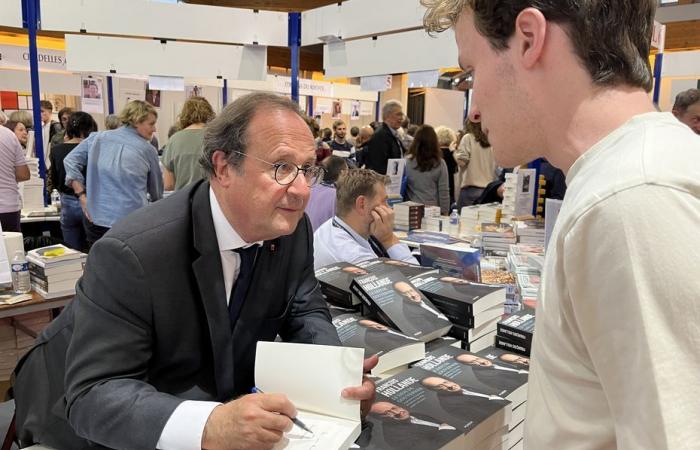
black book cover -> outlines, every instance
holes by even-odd
[[[496,432],[504,426],[510,411],[510,402],[494,396],[482,394],[419,368],[413,368],[379,382],[376,387],[377,397],[366,419],[373,424],[372,437],[367,448],[418,449],[424,450],[438,449],[455,440],[461,440],[462,444],[454,448],[464,448],[469,443],[480,443],[483,438]]]
[[[336,329],[343,346],[361,348],[365,348],[365,358],[375,354],[381,356],[403,346],[419,344],[423,347],[422,341],[407,336],[380,323],[365,318],[357,314],[343,314],[333,318],[332,322]]]
[[[523,310],[515,312],[508,317],[497,324],[497,334],[519,344],[527,350],[528,354],[531,347],[533,334],[535,325],[535,310],[531,308],[524,308]]]
[[[328,301],[344,307],[355,307],[360,304],[359,299],[354,296],[350,290],[350,285],[353,279],[357,277],[369,273],[365,270],[350,263],[342,262],[331,264],[321,267],[315,271],[315,275],[319,282],[322,291]]]
[[[411,282],[417,287],[454,323],[467,328],[474,328],[474,316],[499,304],[504,304],[506,292],[504,288],[469,282],[464,279],[455,277],[441,271],[433,271],[411,277]]]
[[[438,338],[428,342],[425,344],[425,348],[426,352],[431,352],[440,348],[447,346],[453,346],[457,345],[459,348],[459,340],[449,336],[445,336]]]
[[[529,369],[515,366],[504,361],[488,359],[471,352],[450,347],[444,347],[433,352],[426,354],[426,358],[414,364],[413,367],[420,367],[465,386],[471,386],[476,391],[496,395],[511,400],[517,405],[524,396],[529,373]]]
[[[359,277],[354,280],[352,285],[354,290],[360,297],[363,303],[385,324],[400,331],[407,336],[426,342],[446,334],[452,325],[447,318],[398,271],[394,270],[381,275],[371,274]]]
[[[418,275],[435,270],[435,269],[388,258],[378,258],[358,263],[357,265],[370,273],[378,275],[398,270],[405,276],[409,278]]]

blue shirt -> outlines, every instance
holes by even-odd
[[[339,217],[335,216],[319,227],[314,234],[314,269],[338,262],[348,262],[353,264],[373,259],[378,257],[373,250],[369,242],[357,233]],[[397,243],[386,250],[390,258],[415,264],[419,264],[406,244]]]
[[[127,126],[113,130],[93,133],[76,147],[64,160],[66,172],[66,185],[71,187],[71,180],[79,181],[86,187],[88,211],[94,224],[105,227],[111,227],[119,220],[135,210],[148,204],[147,194],[150,194],[150,200],[155,201],[162,198],[163,190],[162,174],[159,164],[157,152],[149,142],[138,134],[135,128]],[[86,167],[87,184],[82,174]]]

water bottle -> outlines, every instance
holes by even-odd
[[[450,227],[449,234],[452,236],[458,236],[459,234],[460,222],[460,218],[458,213],[456,209],[453,209],[449,217],[449,221]]]
[[[25,294],[31,291],[30,275],[28,265],[23,251],[17,250],[14,255],[11,263],[13,291],[17,294]]]
[[[57,211],[59,211],[61,206],[60,195],[57,189],[53,189],[50,196],[51,200],[51,205],[56,208]]]

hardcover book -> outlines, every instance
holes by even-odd
[[[379,361],[377,365],[372,371],[373,376],[402,366],[406,366],[410,363],[422,359],[425,354],[425,343],[414,338],[409,337],[382,324],[355,314],[342,314],[334,318],[332,322],[336,329],[343,346],[363,348],[365,352],[365,358],[375,354],[379,356]]]
[[[535,310],[531,308],[525,308],[522,310],[514,313],[505,319],[499,322],[497,326],[497,333],[503,340],[503,346],[512,346],[507,348],[509,350],[517,350],[521,353],[529,355],[532,343],[532,339],[535,325]]]
[[[322,291],[328,301],[344,307],[352,308],[360,304],[360,300],[350,292],[350,285],[353,279],[357,277],[369,273],[364,269],[346,262],[338,262],[321,267],[315,271],[315,275],[319,282]]]
[[[410,277],[434,270],[430,267],[426,267],[388,258],[378,258],[358,263],[357,265],[372,274],[380,275],[397,270],[407,277]]]
[[[480,281],[480,253],[478,249],[451,245],[431,244],[423,244],[420,246],[421,262],[424,266],[442,270],[453,276],[476,282]]]
[[[397,330],[410,337],[426,342],[445,335],[452,325],[444,314],[443,314],[403,275],[396,270],[379,275],[372,274],[359,277],[353,280],[351,288],[361,299],[364,305],[386,325]]]
[[[463,385],[420,368],[413,368],[379,382],[376,387],[377,397],[366,419],[373,423],[373,432],[367,448],[416,449],[489,449],[499,444],[507,431],[511,410],[510,402],[498,396],[482,393],[469,386]]]

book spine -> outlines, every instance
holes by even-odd
[[[473,305],[470,303],[453,299],[440,294],[433,293],[426,290],[421,290],[422,293],[431,300],[431,302],[439,308],[443,308],[448,309],[453,312],[466,317],[473,316]],[[472,324],[473,322],[473,317],[472,318]]]
[[[530,357],[530,350],[531,350],[529,346],[525,346],[518,342],[512,340],[506,337],[501,336],[497,334],[495,340],[495,347],[499,348],[503,350],[510,351],[524,355]]]
[[[322,281],[319,281],[323,292],[329,300],[333,301],[341,306],[352,307],[352,294]]]
[[[521,330],[502,323],[497,323],[497,334],[525,347],[530,348],[532,341],[532,333]]]

